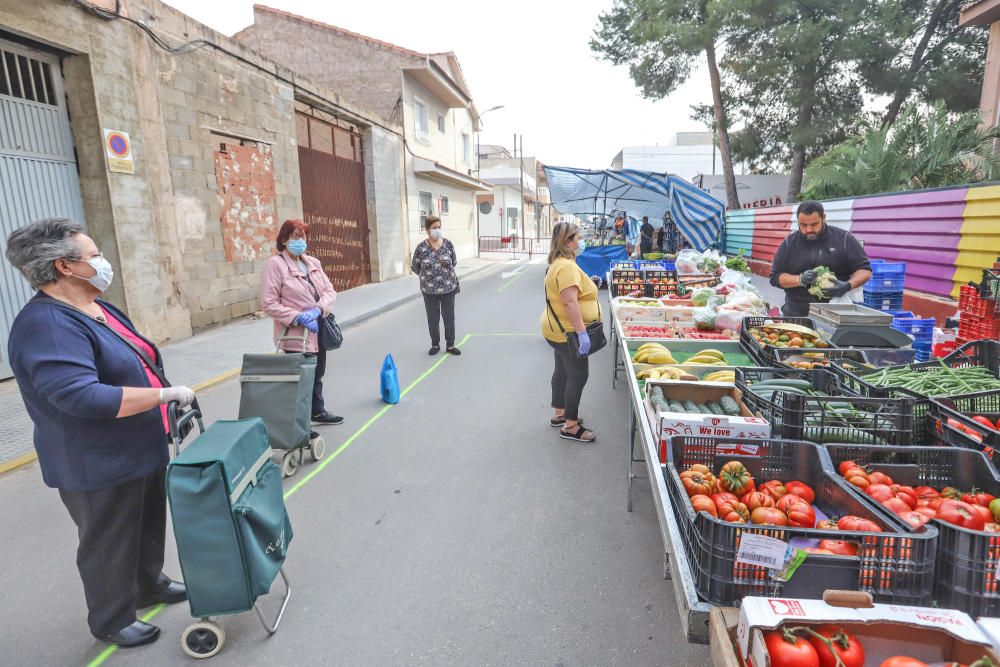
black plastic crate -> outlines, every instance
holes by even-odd
[[[743,402],[754,415],[766,419],[772,424],[772,437],[818,442],[845,442],[868,441],[873,444],[900,445],[911,445],[913,398],[859,397],[841,383],[838,376],[824,369],[801,371],[774,368],[736,368],[736,386],[742,394]],[[777,391],[769,396],[755,394],[753,385],[762,381],[777,378],[806,379],[812,383],[814,391],[824,394],[820,396],[804,396],[794,393]]]
[[[611,294],[612,297],[626,297],[645,298],[645,286],[641,284],[636,286],[635,284],[631,283],[624,284],[620,283],[612,282],[610,286]]]
[[[984,416],[996,423],[1000,416],[1000,389],[990,391],[935,398],[931,399],[936,420],[935,425],[942,440],[948,444],[961,447],[966,447],[983,451],[989,458],[993,458],[995,450],[1000,449],[1000,432],[978,423],[967,415],[976,414]],[[954,419],[974,431],[980,436],[979,441],[947,423],[948,418]]]
[[[894,369],[898,367],[873,368],[856,364],[846,360],[834,360],[830,369],[841,377],[842,383],[847,390],[862,396],[909,398],[913,400],[913,444],[934,444],[939,435],[934,412],[932,408],[932,397],[917,393],[901,387],[893,386],[883,387],[871,384],[866,378],[881,371]],[[942,363],[949,368],[956,368],[974,366],[985,366],[998,376],[997,367],[1000,361],[988,355],[995,353],[995,348],[985,344],[992,341],[973,341],[943,359],[909,364],[909,368],[921,372],[936,371],[942,367]],[[984,343],[976,347],[972,343]],[[966,351],[962,356],[957,353]]]
[[[762,345],[749,334],[749,330],[769,324],[793,324],[803,326],[816,331],[816,326],[813,318],[803,317],[775,317],[749,316],[744,318],[740,335],[740,343],[751,358],[758,362],[762,366],[771,367],[776,366],[775,351],[781,349],[793,349],[803,351],[832,349],[832,345],[828,348],[777,348],[771,345]]]
[[[822,355],[822,359],[828,360],[839,359],[846,359],[860,363],[868,363],[868,359],[863,350],[843,348],[814,348],[810,349],[794,348],[773,348],[772,352],[775,362],[775,366],[788,368],[792,368],[788,359],[805,354],[816,355]],[[817,362],[821,359],[816,357]]]
[[[1000,270],[988,269],[984,269],[982,279],[980,285],[980,298],[994,300],[1000,302]]]
[[[877,601],[922,606],[931,602],[937,534],[933,528],[920,534],[904,531],[898,522],[886,519],[850,491],[846,482],[833,474],[828,454],[814,443],[770,439],[748,441],[736,439],[679,436],[670,439],[671,460],[663,467],[666,485],[699,596],[715,605],[738,605],[744,596],[775,596],[816,599],[828,588],[869,591]],[[728,460],[740,460],[760,482],[776,478],[783,481],[800,480],[811,486],[816,493],[815,508],[828,516],[856,515],[874,521],[884,532],[868,533],[730,523],[704,513],[695,514],[678,474],[697,462],[709,466],[715,473]],[[821,539],[848,540],[859,544],[858,556],[810,555],[789,582],[773,581],[768,568],[735,561],[743,533],[762,534],[801,546],[811,546]],[[742,446],[758,446],[758,455],[735,455],[725,449]]]
[[[967,342],[942,359],[951,367],[958,367],[968,365],[988,367],[996,376],[1000,377],[1000,341],[991,339],[981,339]]]
[[[975,617],[1000,615],[1000,595],[997,566],[1000,558],[1000,534],[969,530],[934,518],[919,529],[906,528],[916,535],[932,526],[937,529],[938,535],[935,571],[934,601],[939,607],[959,609]],[[845,460],[852,460],[860,464],[870,466],[889,475],[896,483],[931,486],[939,490],[944,486],[953,486],[960,489],[977,489],[1000,496],[1000,481],[995,470],[982,453],[967,449],[944,447],[912,447],[898,450],[858,445],[828,445],[827,450],[834,466]],[[884,516],[891,518],[892,512],[864,494],[861,490],[851,487],[851,493],[868,503]]]

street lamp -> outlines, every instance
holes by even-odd
[[[480,131],[476,130],[476,140],[475,144],[477,161],[476,164],[476,180],[480,178],[481,165],[480,152]],[[477,244],[477,257],[481,249],[481,244],[478,239],[480,232],[480,213],[479,206],[476,204],[476,222]],[[504,105],[496,105],[479,114],[480,122],[487,113],[504,108]],[[501,215],[501,220],[503,219]]]

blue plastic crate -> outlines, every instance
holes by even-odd
[[[922,339],[930,339],[933,335],[933,333],[936,322],[935,318],[899,317],[894,317],[891,327],[908,334],[919,340]]]
[[[899,310],[890,310],[888,311],[883,311],[892,316],[893,316],[894,320],[897,318],[912,318],[916,316],[911,311]]]
[[[904,286],[906,262],[890,262],[875,259],[877,260],[871,260],[872,270],[872,278],[865,286],[866,290],[873,290],[877,291],[890,290],[901,290]]]
[[[903,297],[902,291],[873,291],[865,290],[863,303],[867,307],[878,310],[889,311],[896,311],[902,309]]]

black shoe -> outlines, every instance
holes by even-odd
[[[130,625],[108,636],[98,638],[124,648],[140,646],[154,642],[160,636],[160,627],[137,620]]]
[[[167,586],[159,590],[149,594],[141,595],[136,608],[141,609],[163,603],[168,604],[175,604],[187,600],[187,594],[185,585],[181,582],[174,581],[170,581]]]
[[[453,355],[460,356],[462,353],[460,349],[454,346],[450,346],[445,350],[449,353]]]
[[[437,345],[432,345],[427,353],[431,356],[438,354],[441,348]]]
[[[315,431],[310,431],[310,441],[314,441],[315,440],[319,437],[319,433]]]
[[[323,412],[319,413],[312,416],[312,423],[315,425],[338,425],[344,423],[344,417],[334,415],[326,411]]]

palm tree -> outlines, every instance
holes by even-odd
[[[924,109],[914,106],[907,109],[891,127],[881,127],[875,123],[869,123],[861,134],[851,138],[811,162],[806,171],[806,185],[803,197],[821,199],[955,185],[1000,179],[1000,157],[995,150],[995,142],[1000,136],[1000,128],[981,128],[978,114],[974,112],[956,115],[948,112],[942,101]]]

